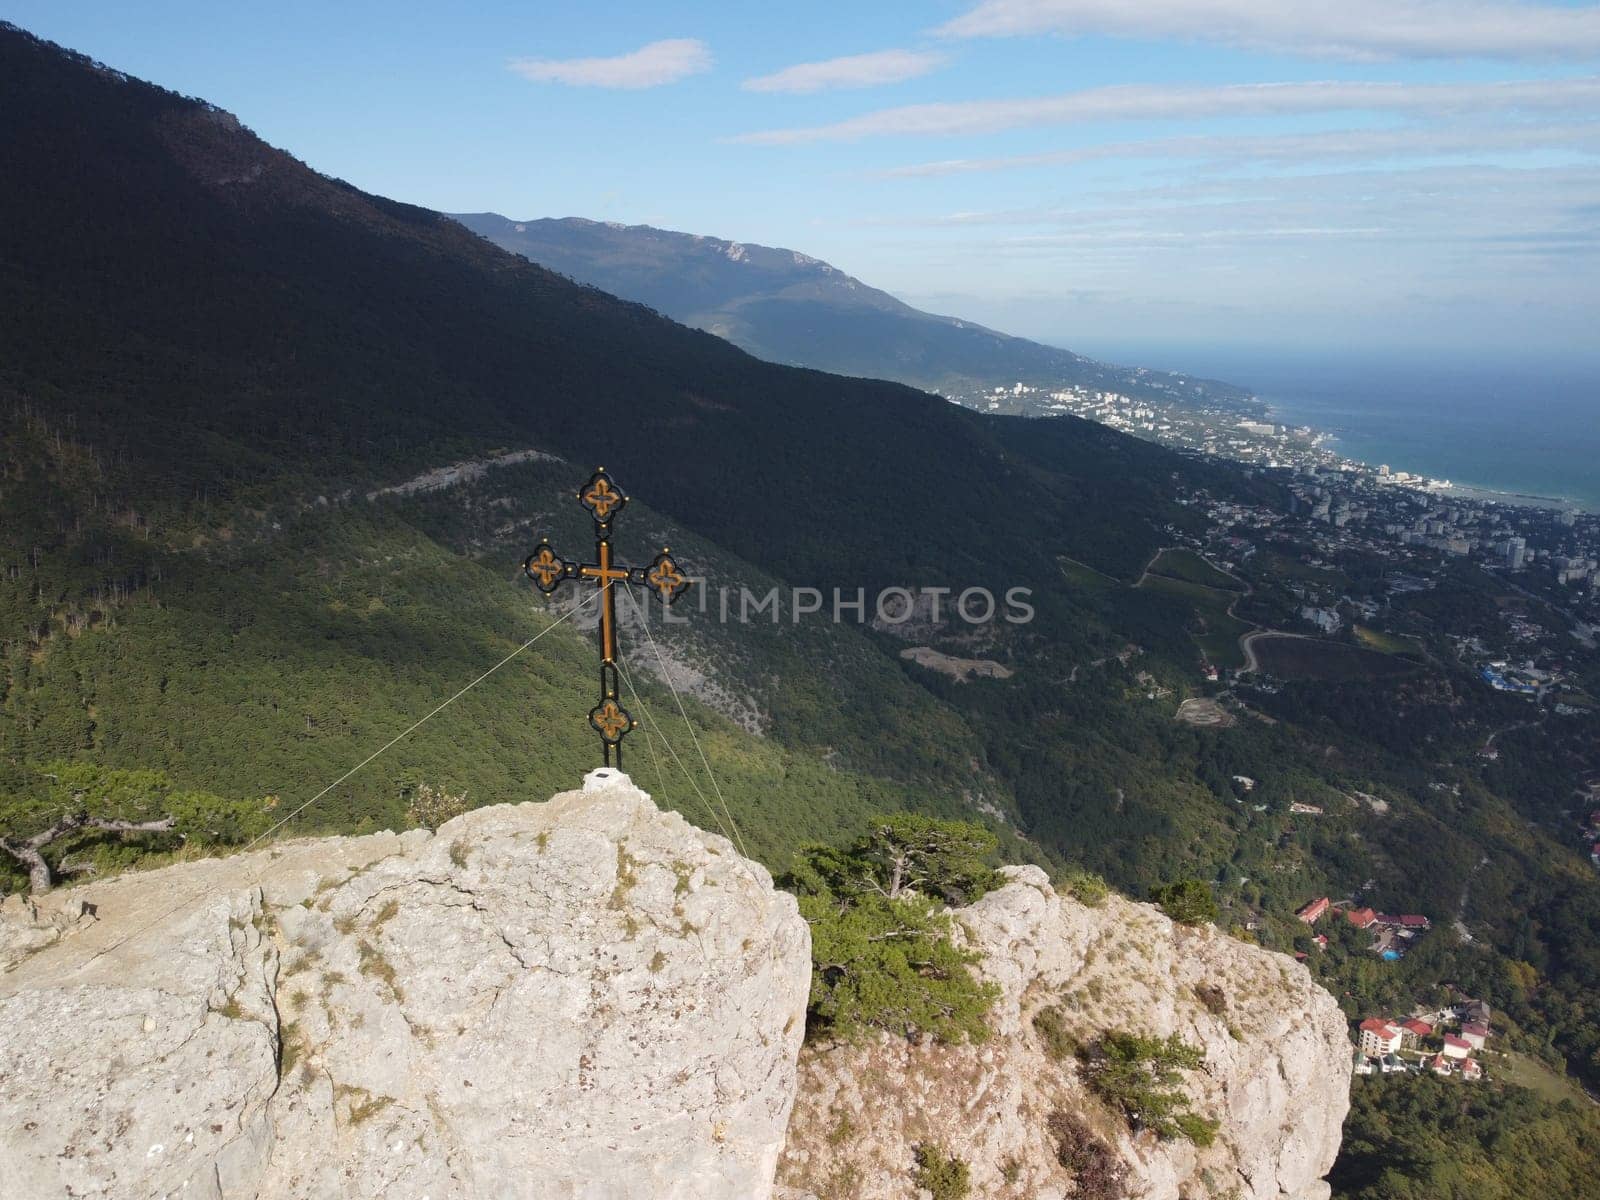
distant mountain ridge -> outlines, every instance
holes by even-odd
[[[848,375],[883,378],[970,401],[980,393],[1019,382],[1042,388],[1079,386],[1165,400],[1186,396],[1211,402],[1246,401],[1250,393],[1227,384],[1139,368],[1123,368],[956,318],[921,311],[825,262],[797,251],[686,233],[571,217],[516,221],[493,213],[453,214],[466,227],[503,248],[579,281],[645,304],[681,322],[711,332],[766,360]]]

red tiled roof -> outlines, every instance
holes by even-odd
[[[1431,1025],[1418,1019],[1410,1019],[1402,1023],[1402,1028],[1421,1037],[1431,1036],[1433,1030]]]
[[[1302,921],[1313,922],[1326,912],[1330,905],[1330,898],[1322,897],[1314,900],[1301,907],[1296,914]]]
[[[1490,1030],[1484,1026],[1477,1024],[1464,1024],[1461,1031],[1463,1036],[1470,1035],[1486,1038],[1490,1035]]]
[[[1443,1038],[1444,1046],[1454,1048],[1468,1050],[1472,1049],[1471,1044],[1454,1035],[1446,1034]]]

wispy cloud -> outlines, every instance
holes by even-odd
[[[812,93],[818,91],[860,88],[896,83],[925,75],[943,65],[948,59],[945,54],[934,51],[893,49],[794,65],[774,73],[745,80],[741,86],[746,90],[760,92]]]
[[[1143,38],[1170,38],[1214,42],[1300,55],[1362,59],[1399,58],[1461,58],[1582,60],[1600,57],[1600,7],[1477,0],[1207,0],[983,0],[975,8],[941,27],[938,33],[958,37],[998,37],[1052,32],[1068,35],[1097,34]]]
[[[1006,246],[1074,245],[1091,252],[1132,244],[1203,243],[1264,237],[1397,239],[1415,247],[1505,241],[1530,245],[1543,240],[1564,243],[1596,233],[1582,211],[1600,187],[1600,167],[1516,167],[1430,166],[1178,182],[1077,195],[1066,204],[932,215],[890,214],[862,223],[896,228],[1030,230],[1004,238]]]
[[[1600,120],[1547,126],[1500,124],[1490,126],[1347,130],[1285,135],[1203,135],[1142,140],[1023,155],[942,160],[883,169],[870,173],[877,178],[924,178],[1035,167],[1068,166],[1113,159],[1155,159],[1243,165],[1494,155],[1562,149],[1585,154],[1600,154]]]
[[[1432,165],[1418,167],[1196,177],[1186,172],[1157,186],[1117,186],[1113,175],[1099,187],[1063,189],[1054,203],[1006,208],[1004,188],[989,193],[1002,203],[992,211],[931,214],[913,209],[881,213],[864,236],[891,243],[922,265],[934,264],[941,280],[959,279],[971,295],[933,305],[1014,332],[1081,345],[1089,331],[1115,342],[1133,328],[1180,339],[1269,337],[1287,345],[1306,344],[1311,325],[1377,343],[1401,344],[1449,334],[1460,346],[1585,346],[1600,290],[1600,233],[1592,211],[1600,188],[1600,166]],[[889,279],[891,291],[922,304],[918,289]],[[1065,278],[1076,291],[1104,294],[1089,301],[1070,298],[1060,288]]]
[[[512,60],[508,65],[510,70],[530,80],[571,86],[619,89],[646,89],[672,83],[709,70],[714,62],[709,47],[699,39],[668,39],[650,43],[630,53],[609,57],[597,57],[557,60],[522,58]]]
[[[1344,111],[1427,113],[1591,111],[1600,103],[1600,76],[1570,79],[1515,81],[1480,84],[1420,84],[1373,82],[1304,82],[1185,87],[1121,85],[1035,98],[921,104],[884,109],[826,125],[761,131],[734,136],[733,142],[772,145],[854,140],[886,136],[940,136],[982,134],[1009,129],[1100,121],[1265,116]]]

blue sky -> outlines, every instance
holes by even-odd
[[[1487,0],[955,0],[917,4],[466,4],[103,2],[12,0],[6,18],[125,70],[222,105],[272,143],[363,188],[448,211],[494,210],[513,217],[576,215],[674,228],[804,250],[917,304],[1076,348],[1201,343],[1359,349],[1592,351],[1600,318],[1600,5]]]

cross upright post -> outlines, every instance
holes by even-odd
[[[593,519],[596,544],[594,561],[586,564],[559,557],[545,538],[524,563],[524,572],[541,592],[550,595],[567,580],[593,581],[599,591],[600,608],[599,633],[600,662],[598,703],[588,714],[589,725],[600,736],[604,766],[622,766],[622,739],[637,724],[620,701],[617,667],[618,652],[615,589],[617,585],[643,585],[670,606],[687,590],[691,583],[666,547],[646,567],[630,567],[614,564],[611,541],[612,523],[629,500],[601,466],[575,495]]]

